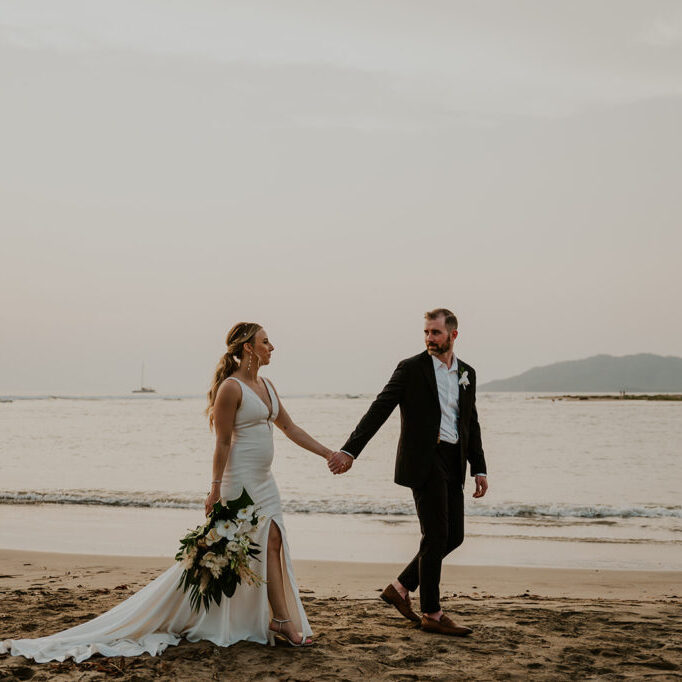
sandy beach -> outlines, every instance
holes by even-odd
[[[72,662],[36,664],[22,658],[0,657],[0,680],[89,680],[116,679],[131,682],[156,679],[233,680],[322,680],[585,679],[680,679],[682,668],[681,573],[668,571],[613,571],[500,567],[444,566],[445,609],[476,630],[469,639],[449,638],[423,633],[378,599],[378,594],[399,567],[389,564],[298,561],[294,566],[317,643],[304,651],[242,642],[227,650],[206,642],[179,644],[158,657],[93,658],[78,665]],[[0,638],[19,638],[49,634],[90,619],[129,596],[170,565],[167,558],[121,557],[0,550]]]

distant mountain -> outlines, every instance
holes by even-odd
[[[598,355],[580,360],[561,362],[531,369],[517,376],[488,382],[479,386],[479,391],[521,391],[528,392],[537,391],[560,392],[608,392],[625,390],[629,392],[682,392],[682,357],[662,356],[651,354],[638,354],[618,357],[607,355]]]

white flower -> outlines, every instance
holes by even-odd
[[[229,560],[225,555],[217,555],[213,552],[207,552],[200,562],[200,565],[209,570],[212,576],[216,579],[220,577],[223,569],[227,564]]]
[[[208,547],[215,543],[221,540],[221,536],[217,531],[215,527],[209,531],[205,537],[205,540]]]
[[[468,377],[468,370],[463,371],[462,373],[458,383],[461,386],[465,389],[469,384],[470,383]]]
[[[237,519],[244,520],[249,519],[253,516],[254,510],[253,506],[250,505],[246,507],[239,510],[237,514]]]
[[[228,541],[233,540],[239,529],[239,527],[230,521],[220,520],[216,522],[216,523],[214,528],[217,534],[228,539]]]
[[[233,540],[228,542],[227,546],[227,550],[230,552],[235,553],[239,551],[240,549],[240,544],[236,541]]]

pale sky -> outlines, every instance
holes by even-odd
[[[604,1],[424,2],[376,1],[0,0],[0,393],[126,393],[138,383],[140,363],[146,362],[148,382],[167,394],[205,391],[229,327],[241,319],[263,323],[277,349],[267,373],[284,393],[378,391],[400,358],[422,351],[422,312],[438,305],[453,308],[461,320],[456,353],[476,368],[481,381],[509,376],[529,367],[601,353],[682,355],[682,125],[682,5],[678,2]]]

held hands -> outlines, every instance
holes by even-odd
[[[353,463],[354,459],[352,456],[342,452],[337,451],[327,458],[328,467],[333,474],[342,474],[349,470]]]
[[[472,496],[475,498],[482,498],[486,493],[488,489],[488,484],[486,476],[476,475],[475,478],[476,489]]]

